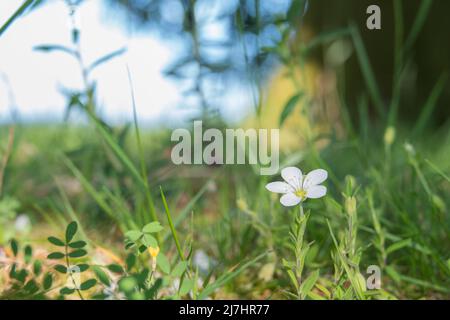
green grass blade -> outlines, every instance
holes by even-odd
[[[28,0],[24,2],[17,10],[0,28],[0,36],[9,28],[14,21],[24,13],[26,9],[27,9],[32,5],[35,0]]]
[[[415,19],[410,33],[405,42],[404,51],[405,53],[409,52],[412,48],[418,37],[426,21],[430,11],[433,1],[431,0],[422,0],[421,5]]]
[[[400,104],[401,87],[402,81],[401,77],[403,69],[403,50],[404,28],[403,7],[402,0],[393,0],[394,22],[394,72],[392,88],[392,98],[389,110],[388,121],[388,125],[393,126],[396,121]]]
[[[99,132],[106,142],[110,147],[121,163],[124,165],[131,175],[139,185],[141,189],[145,191],[147,187],[145,182],[141,175],[125,152],[115,140],[111,133],[107,131],[105,127],[100,122],[93,114],[89,113],[90,118],[91,118]]]
[[[450,183],[450,176],[449,176],[446,174],[433,163],[427,159],[424,161],[437,173]]]
[[[372,101],[377,112],[380,118],[383,119],[385,118],[385,113],[383,100],[369,59],[367,51],[365,47],[359,31],[355,24],[353,22],[350,26],[351,33],[353,41],[362,73]]]
[[[102,209],[112,218],[116,221],[116,217],[113,212],[111,208],[106,202],[101,194],[95,190],[95,188],[84,176],[68,158],[64,157],[63,161],[68,168],[81,184],[85,190],[89,193],[100,207]]]
[[[100,58],[94,62],[88,67],[88,71],[90,72],[99,66],[111,60],[112,59],[124,54],[126,52],[127,48],[121,48],[121,49],[114,51]]]
[[[145,194],[149,209],[150,214],[153,221],[158,221],[158,220],[154,206],[154,203],[151,195],[147,177],[148,177],[148,173],[146,167],[144,154],[141,139],[138,121],[137,116],[136,105],[134,91],[134,87],[132,81],[130,70],[127,65],[127,71],[130,88],[133,110],[133,118],[139,156],[141,169],[141,173],[145,187]],[[150,222],[149,220],[145,222]]]
[[[174,220],[174,227],[176,228],[186,217],[192,210],[194,206],[201,197],[206,191],[210,182],[211,181],[207,181],[205,184],[195,195],[181,211]],[[162,241],[166,241],[170,234],[168,234],[163,238],[164,240]]]
[[[294,110],[297,105],[304,95],[304,93],[300,92],[291,97],[287,102],[284,107],[280,116],[279,121],[279,127],[282,127],[285,121]]]
[[[447,80],[447,74],[443,74],[438,80],[426,102],[424,106],[416,124],[412,132],[412,136],[417,136],[421,134],[426,127],[441,95],[444,90]]]
[[[161,186],[160,188],[161,196],[164,206],[168,221],[176,246],[179,255],[181,260],[185,260],[181,247],[177,234],[176,230],[173,223],[170,211],[168,207],[167,202]]]
[[[346,28],[336,29],[338,30],[327,31],[323,32],[315,37],[310,41],[306,44],[306,45],[302,50],[302,54],[307,54],[312,50],[322,45],[323,44],[331,42],[338,39],[343,38],[351,34],[350,30],[347,26]]]

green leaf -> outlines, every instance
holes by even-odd
[[[121,49],[114,51],[100,58],[91,64],[88,68],[89,71],[91,71],[102,64],[112,59],[125,53],[127,49],[125,48],[121,48]]]
[[[135,247],[135,243],[133,242],[127,242],[130,240],[126,239],[125,248],[125,250],[127,250],[133,247],[134,245]]]
[[[35,280],[34,279],[30,279],[25,285],[23,289],[31,294],[32,294],[36,293],[39,289],[39,288]]]
[[[36,51],[41,51],[45,53],[47,52],[58,51],[65,53],[67,53],[73,56],[76,56],[76,52],[73,50],[67,47],[61,45],[45,44],[47,45],[43,45],[35,46],[33,49]]]
[[[28,274],[27,270],[23,269],[19,271],[18,271],[15,276],[16,279],[21,282],[24,283],[28,275]]]
[[[293,112],[296,106],[304,94],[302,93],[298,93],[290,98],[284,107],[279,119],[279,126],[281,127],[290,114]]]
[[[170,274],[170,264],[167,258],[163,253],[159,253],[157,257],[157,264],[160,269],[166,274]]]
[[[306,297],[314,287],[319,277],[319,270],[317,270],[310,274],[307,279],[304,280],[300,287],[300,291],[303,297]]]
[[[134,290],[135,288],[138,284],[135,278],[130,276],[128,277],[122,278],[119,282],[119,287],[122,292],[128,293]]]
[[[90,266],[87,264],[78,264],[77,267],[79,268],[79,272],[83,272],[89,269]]]
[[[64,258],[65,256],[66,255],[60,252],[52,252],[54,253],[50,253],[47,257],[47,259],[55,260]]]
[[[147,299],[156,299],[156,297],[157,293],[162,286],[163,284],[163,280],[162,278],[158,278],[155,282],[153,286],[148,290],[147,289],[146,295],[145,293]]]
[[[192,289],[194,285],[194,280],[192,279],[185,278],[183,281],[179,290],[179,295],[182,296],[183,296],[189,293]]]
[[[294,273],[291,269],[287,269],[286,271],[290,279],[296,290],[298,290],[298,281]]]
[[[163,228],[159,222],[155,221],[156,222],[152,222],[144,226],[142,230],[143,233],[155,233],[159,232],[164,229]]]
[[[115,273],[124,273],[124,271],[122,267],[123,266],[121,266],[117,264],[111,264],[106,267],[112,272]]]
[[[133,268],[136,262],[136,256],[133,254],[131,253],[127,256],[126,261],[126,266],[128,271]]]
[[[78,249],[80,250],[76,250],[69,253],[68,256],[72,258],[77,258],[85,256],[87,254],[86,250],[82,249]]]
[[[17,267],[16,263],[13,263],[11,267],[9,272],[9,276],[12,278],[15,278],[16,276],[17,270],[16,272]]]
[[[31,262],[32,256],[32,247],[30,245],[26,245],[24,249],[24,253],[25,263],[27,263],[27,264]]]
[[[305,13],[306,13],[307,5],[307,1],[303,0],[292,0],[291,4],[287,13],[287,19],[292,25],[296,25],[300,20]]]
[[[188,264],[186,261],[180,261],[173,269],[171,275],[174,277],[181,277],[183,273],[184,273],[187,268]]]
[[[110,279],[106,273],[101,269],[103,268],[97,267],[96,266],[92,268],[97,277],[100,281],[101,282],[107,286],[111,285],[110,284]]]
[[[69,247],[74,248],[82,248],[86,246],[88,244],[84,241],[75,241],[77,242],[73,242],[68,245]]]
[[[67,287],[63,287],[60,291],[60,294],[63,295],[69,295],[75,292],[75,289],[72,289]]]
[[[73,221],[67,226],[66,230],[66,234],[65,235],[66,239],[66,243],[70,243],[76,233],[78,228],[78,224],[74,221]]]
[[[36,276],[39,276],[41,274],[42,270],[42,262],[39,260],[35,260],[33,264],[33,271]]]
[[[125,235],[129,240],[134,242],[139,240],[142,236],[142,232],[136,230],[132,230],[127,232],[126,231]]]
[[[90,279],[84,282],[80,285],[80,290],[84,291],[87,290],[91,289],[93,287],[97,284],[97,280],[95,279]]]
[[[18,242],[14,239],[12,239],[10,243],[11,250],[13,251],[14,256],[17,256],[18,252]]]
[[[405,247],[408,247],[412,245],[412,239],[408,238],[397,242],[389,246],[386,250],[386,254],[389,254],[399,250]]]
[[[60,273],[64,273],[63,274],[67,273],[67,267],[63,265],[59,264],[57,265],[56,266],[55,264],[54,269]]]
[[[52,236],[48,238],[48,241],[54,245],[62,247],[66,246],[65,245],[65,243],[61,240],[55,237]]]
[[[53,278],[51,273],[48,273],[44,276],[43,285],[44,290],[49,290],[51,287],[53,283]]]
[[[144,234],[143,239],[144,244],[148,247],[151,247],[156,248],[158,245],[157,241],[152,235],[148,234]]]

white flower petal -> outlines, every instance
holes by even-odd
[[[306,190],[306,197],[309,198],[315,199],[320,198],[326,195],[327,189],[327,188],[323,186],[319,186],[315,185],[310,187]]]
[[[301,170],[295,167],[287,167],[282,170],[281,173],[282,178],[288,183],[295,189],[297,189],[301,187],[303,178]]]
[[[288,183],[279,181],[281,182],[272,182],[266,185],[266,189],[272,192],[277,193],[289,193],[294,191],[293,189]]]
[[[322,169],[317,169],[308,173],[305,178],[303,184],[303,189],[307,189],[312,186],[321,184],[323,182],[327,179],[328,175],[327,171]]]
[[[297,197],[296,195],[292,193],[290,193],[283,195],[280,199],[280,201],[283,206],[288,206],[286,207],[298,205],[301,201],[301,198]]]

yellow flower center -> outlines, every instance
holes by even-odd
[[[294,193],[296,196],[302,199],[306,198],[306,196],[307,192],[303,189],[298,189],[300,190],[296,190]]]

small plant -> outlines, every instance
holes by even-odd
[[[126,233],[125,248],[130,249],[135,248],[135,252],[130,254],[135,257],[143,255],[148,252],[150,259],[150,268],[145,267],[142,271],[132,277],[128,277],[121,279],[121,287],[126,295],[132,298],[135,297],[141,298],[154,299],[158,297],[158,292],[164,288],[171,287],[176,290],[166,290],[169,294],[166,295],[165,299],[179,298],[188,294],[192,289],[194,285],[193,280],[187,275],[188,271],[188,261],[181,260],[172,267],[167,257],[161,251],[155,235],[164,229],[159,222],[151,222],[143,227],[141,230],[131,230]],[[136,284],[131,291],[131,286],[126,284],[132,282]],[[173,285],[178,282],[178,287]],[[136,292],[136,288],[141,289]]]
[[[69,223],[66,229],[65,236],[65,240],[62,240],[56,237],[52,236],[48,238],[48,241],[54,245],[63,249],[63,252],[59,251],[50,253],[47,258],[51,260],[59,260],[63,263],[54,266],[55,271],[68,276],[68,280],[65,286],[60,290],[60,294],[64,296],[77,292],[80,299],[84,299],[82,292],[90,289],[97,284],[97,280],[92,278],[81,282],[80,279],[82,273],[89,269],[90,265],[86,263],[72,264],[72,259],[80,259],[86,256],[88,252],[84,249],[88,244],[83,240],[73,241],[75,235],[78,229],[78,224],[74,221]]]
[[[2,294],[3,299],[47,299],[47,293],[52,289],[53,281],[53,277],[51,273],[44,270],[42,261],[33,257],[33,250],[31,246],[26,244],[21,251],[18,243],[14,238],[10,242],[10,246],[13,256],[8,274],[10,279],[10,285]]]
[[[293,167],[289,167],[281,170],[281,175],[285,181],[283,182],[273,182],[266,185],[266,187],[269,191],[284,194],[280,199],[281,204],[288,207],[299,205],[299,215],[295,217],[289,234],[290,238],[289,248],[294,253],[295,261],[290,261],[284,258],[282,261],[291,282],[295,289],[295,293],[285,291],[288,296],[303,300],[305,299],[314,287],[319,277],[318,269],[305,279],[303,279],[303,273],[306,257],[312,244],[305,241],[305,232],[310,213],[304,214],[303,203],[308,197],[314,199],[324,197],[327,191],[326,187],[319,185],[327,179],[328,175],[326,171],[322,169],[313,170],[304,177],[300,169]]]
[[[360,271],[360,263],[362,252],[362,248],[357,246],[358,221],[356,193],[358,192],[358,188],[355,188],[355,182],[353,177],[347,177],[346,182],[346,189],[344,195],[344,211],[347,227],[345,231],[341,236],[339,242],[335,237],[330,225],[329,226],[330,233],[332,237],[335,248],[331,255],[334,262],[334,269],[335,267],[334,278],[335,283],[334,290],[335,299],[351,299],[355,297],[359,299],[365,299],[366,281]]]

